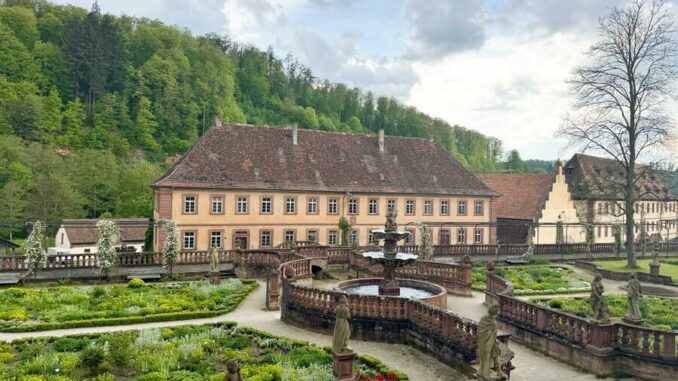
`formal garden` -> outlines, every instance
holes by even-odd
[[[237,328],[234,322],[214,325],[191,326],[110,333],[95,335],[26,339],[8,343],[0,343],[0,379],[30,381],[58,381],[81,380],[102,381],[125,380],[154,381],[183,381],[224,380],[227,359],[238,361],[244,379],[250,381],[334,381],[332,373],[332,357],[328,348],[323,348],[301,341],[278,337],[248,328]],[[354,371],[358,380],[408,380],[404,374],[390,369],[370,356],[358,357],[354,364]]]
[[[584,292],[589,291],[591,287],[590,283],[577,277],[571,269],[559,266],[546,264],[544,265],[514,266],[510,267],[504,266],[497,266],[494,273],[512,282],[514,287],[514,295],[529,295],[560,294]],[[484,291],[486,287],[486,268],[480,264],[472,269],[472,275],[473,289],[480,291]]]
[[[640,309],[646,326],[662,329],[671,330],[678,330],[678,298],[650,296],[643,296],[640,302]],[[592,314],[591,306],[589,297],[573,297],[561,298],[557,297],[555,298],[534,298],[529,300],[543,305],[582,317],[591,318]],[[628,303],[626,295],[617,295],[613,296],[603,296],[608,306],[610,318],[614,321],[621,321],[624,316],[628,313]]]
[[[633,268],[629,268],[626,260],[616,260],[610,261],[608,260],[592,262],[597,265],[608,270],[620,272],[638,272],[649,273],[649,265],[654,260],[647,258],[649,259],[637,259],[637,267]],[[659,274],[672,277],[673,281],[678,283],[678,259],[674,258],[659,258],[660,264]]]
[[[9,332],[33,331],[80,327],[114,325],[211,317],[229,312],[236,308],[245,297],[258,286],[257,281],[249,280],[227,279],[214,286],[206,281],[200,281],[154,284],[145,284],[143,280],[136,278],[125,284],[98,286],[15,287],[0,290],[0,331]]]

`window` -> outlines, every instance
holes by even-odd
[[[318,234],[317,230],[307,230],[307,233],[306,240],[310,242],[317,242],[318,238]]]
[[[285,214],[296,214],[296,197],[291,196],[287,196],[285,200]]]
[[[358,200],[354,199],[349,199],[348,204],[348,214],[350,215],[354,215],[358,214]]]
[[[337,245],[337,239],[338,235],[337,230],[329,230],[328,233],[328,245]]]
[[[224,197],[222,196],[212,196],[212,200],[211,211],[212,214],[223,214],[224,212],[223,205],[224,201]]]
[[[221,248],[222,246],[222,233],[220,232],[211,232],[210,235],[210,247],[213,248]]]
[[[465,200],[462,200],[458,201],[458,210],[457,214],[460,215],[466,215],[466,202]]]
[[[84,249],[85,254],[86,253],[90,253],[91,251],[91,249]]]
[[[598,205],[598,214],[601,215],[603,214],[603,207],[602,203],[599,202]]]
[[[61,233],[61,237],[60,239],[62,246],[64,243],[64,233]]]
[[[318,212],[318,201],[317,197],[309,197],[307,200],[307,214],[317,214]]]
[[[358,232],[358,230],[352,230],[349,235],[349,240],[348,244],[352,246],[356,246],[359,245]]]
[[[607,237],[608,237],[608,225],[605,225],[604,228],[604,236]]]
[[[600,224],[597,228],[597,237],[601,237],[601,227]]]
[[[483,242],[483,230],[479,228],[476,228],[475,230],[474,239],[474,243],[477,244],[482,244]]]
[[[433,201],[431,200],[424,200],[423,210],[423,214],[426,215],[432,215],[433,213]]]
[[[236,206],[236,213],[239,214],[247,214],[248,212],[248,197],[246,196],[239,196],[237,197]]]
[[[369,230],[368,235],[368,244],[372,245],[376,245],[378,244],[378,240],[375,239],[373,232],[373,230]]]
[[[293,230],[285,230],[284,235],[285,242],[294,242],[296,239],[296,232]]]
[[[336,198],[329,198],[328,201],[328,214],[337,214],[337,205],[338,203]]]
[[[405,244],[414,244],[415,242],[415,231],[411,229],[407,229],[408,234],[409,233],[405,238]]]
[[[196,196],[185,196],[184,199],[184,213],[187,214],[195,214],[197,209],[196,207],[197,201]]]
[[[414,215],[415,211],[415,201],[413,200],[406,200],[406,204],[405,213],[407,215]]]
[[[604,214],[609,214],[609,203],[605,202],[607,203],[604,203]]]
[[[465,244],[466,242],[466,229],[464,228],[459,228],[457,232],[457,243],[460,244]]]
[[[260,200],[260,214],[272,214],[272,198],[269,196],[262,196]]]
[[[449,215],[449,200],[441,200],[440,203],[440,215],[445,215],[445,216]]]
[[[370,199],[368,205],[368,214],[373,215],[377,215],[378,213],[378,200],[376,199]]]
[[[260,247],[264,248],[267,247],[271,247],[272,245],[272,231],[268,230],[263,230],[261,231],[260,232]]]
[[[392,210],[396,210],[397,201],[394,199],[390,199],[388,200],[387,201],[387,211]]]
[[[195,237],[196,233],[194,232],[184,232],[183,239],[183,249],[186,250],[191,250],[195,249]]]
[[[481,200],[476,200],[474,204],[474,215],[479,216],[485,215],[484,214],[484,202]]]

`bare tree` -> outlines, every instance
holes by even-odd
[[[572,112],[566,116],[559,134],[570,137],[570,141],[583,149],[601,152],[618,163],[621,169],[622,187],[616,190],[618,196],[623,196],[622,211],[625,217],[627,259],[630,267],[636,267],[634,240],[634,203],[640,196],[641,183],[646,176],[638,176],[637,163],[639,157],[650,149],[664,144],[671,134],[672,122],[663,107],[665,102],[673,97],[673,81],[677,72],[676,59],[677,49],[673,38],[674,22],[663,0],[635,0],[627,9],[614,8],[599,20],[600,40],[591,46],[586,54],[590,63],[575,69],[569,82],[575,100]]]

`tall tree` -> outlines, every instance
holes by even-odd
[[[626,244],[628,267],[636,267],[634,239],[634,203],[642,194],[638,188],[644,177],[638,175],[637,161],[640,156],[652,148],[656,148],[666,141],[673,126],[663,104],[673,95],[674,79],[677,73],[676,58],[677,50],[673,35],[675,28],[671,14],[664,0],[635,0],[627,9],[614,8],[600,19],[600,41],[592,45],[586,54],[591,63],[576,68],[569,82],[575,100],[573,112],[566,117],[560,133],[584,149],[602,152],[616,161],[623,172],[624,180],[620,187],[611,186],[610,192],[624,198],[622,208],[625,215]]]

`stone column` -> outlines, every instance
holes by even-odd
[[[350,381],[354,379],[353,370],[353,361],[356,354],[352,351],[342,352],[338,353],[332,350],[333,360],[333,373],[338,381]]]

